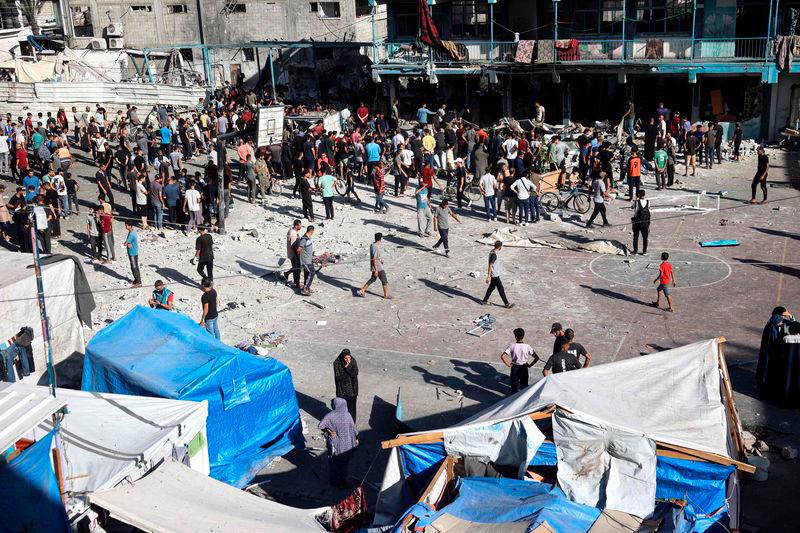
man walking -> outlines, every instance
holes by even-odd
[[[139,248],[138,234],[135,227],[131,221],[126,221],[125,226],[128,232],[124,245],[127,250],[127,255],[128,255],[133,277],[133,284],[132,286],[136,288],[141,287],[141,279],[138,256]]]
[[[633,242],[633,255],[638,254],[638,246],[639,236],[641,235],[643,242],[642,255],[646,255],[647,251],[650,221],[650,216],[649,201],[645,199],[645,191],[642,190],[638,191],[638,198],[634,205],[634,214],[632,218]]]
[[[213,239],[211,235],[206,232],[205,226],[198,226],[198,236],[196,240],[195,260],[197,260],[197,271],[201,278],[213,281],[213,263],[214,259],[213,244]]]
[[[430,207],[428,194],[429,189],[422,183],[415,193],[417,211],[418,233],[419,237],[428,237],[431,233],[432,215]]]
[[[757,170],[751,184],[751,198],[749,202],[751,204],[757,203],[756,200],[757,187],[760,186],[763,196],[761,204],[767,203],[767,180],[769,172],[769,157],[766,155],[763,147],[759,146],[756,151],[758,156],[757,163]]]
[[[304,278],[304,282],[301,294],[307,296],[311,294],[311,285],[316,275],[316,271],[313,264],[313,241],[312,239],[315,229],[313,225],[309,225],[304,235],[298,241],[296,247],[296,252],[299,256],[300,263],[303,270]]]
[[[218,324],[218,297],[217,293],[213,287],[213,281],[205,277],[201,284],[203,293],[201,297],[202,315],[200,325],[204,328],[217,339],[220,339],[220,332]]]
[[[485,209],[488,220],[493,221],[495,220],[497,207],[495,194],[498,187],[497,181],[494,175],[488,171],[479,179],[479,187],[483,197]]]
[[[488,305],[490,296],[496,288],[506,308],[510,309],[514,307],[514,303],[509,303],[505,293],[503,284],[500,277],[502,273],[501,263],[498,256],[502,249],[502,242],[498,240],[495,242],[493,250],[489,255],[487,276],[486,283],[490,283],[482,302],[483,305]]]
[[[540,358],[529,344],[523,342],[525,331],[521,328],[517,328],[513,330],[515,342],[509,345],[501,355],[501,360],[510,370],[511,395],[528,386],[529,376],[529,368],[538,362]]]
[[[370,246],[370,263],[371,275],[362,288],[357,293],[359,297],[364,297],[366,291],[371,284],[379,278],[383,288],[384,299],[390,299],[388,281],[383,267],[382,252],[381,247],[383,234],[379,232],[374,235],[374,241]]]
[[[440,245],[444,245],[445,255],[449,258],[449,217],[453,217],[460,225],[461,221],[457,214],[451,210],[447,199],[443,199],[440,203],[439,207],[437,207],[435,215],[433,219],[434,230],[439,232],[440,237],[436,244],[432,248],[437,249]]]
[[[288,231],[286,237],[286,243],[287,257],[289,260],[292,268],[283,274],[288,284],[289,277],[290,273],[292,275],[295,287],[300,288],[300,273],[301,269],[299,257],[296,251],[296,246],[300,236],[300,231],[302,228],[302,224],[299,219],[295,219],[292,226]]]
[[[594,204],[594,209],[585,227],[590,228],[598,214],[600,214],[603,220],[603,225],[606,226],[610,225],[606,216],[606,212],[605,199],[610,197],[606,191],[606,186],[603,179],[605,173],[598,173],[595,178],[592,184],[592,189]]]

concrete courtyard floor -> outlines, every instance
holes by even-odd
[[[481,306],[489,246],[475,242],[505,224],[486,221],[479,206],[458,211],[464,224],[451,223],[451,257],[432,250],[435,238],[418,238],[412,198],[388,198],[391,209],[386,216],[372,213],[372,192],[363,186],[358,190],[369,207],[351,208],[337,199],[335,221],[319,223],[314,251],[342,254],[342,262],[323,269],[314,284],[313,306],[269,273],[273,255],[283,255],[285,234],[301,203],[286,193],[263,206],[246,204],[239,189],[226,236],[214,235],[217,251],[215,283],[224,309],[219,319],[224,341],[232,345],[260,332],[279,331],[288,336],[288,344],[270,353],[291,368],[307,434],[307,448],[280,459],[255,479],[269,496],[292,506],[311,507],[333,503],[345,494],[328,489],[324,442],[316,427],[335,392],[331,364],[341,349],[350,348],[360,367],[359,427],[361,445],[350,468],[354,479],[365,479],[372,504],[386,459],[379,442],[396,434],[393,420],[397,394],[401,393],[405,421],[414,429],[432,429],[456,423],[510,393],[506,369],[498,359],[516,327],[526,328],[526,339],[545,360],[552,345],[549,327],[555,321],[575,330],[577,339],[590,353],[595,366],[723,335],[738,406],[747,428],[766,436],[773,445],[799,444],[800,415],[756,400],[752,384],[761,331],[773,306],[784,305],[795,312],[800,295],[800,232],[797,228],[800,199],[796,156],[773,150],[769,204],[746,206],[755,159],[726,163],[681,180],[674,190],[654,191],[651,177],[644,182],[654,207],[695,203],[696,192],[727,190],[718,210],[702,213],[671,210],[653,213],[648,257],[626,257],[544,248],[507,248],[503,250],[505,290],[517,307]],[[194,250],[194,236],[168,230],[165,237],[143,232],[140,255],[144,288],[129,289],[130,273],[121,246],[115,264],[85,266],[98,303],[94,330],[147,300],[153,281],[164,278],[176,294],[179,309],[199,319],[199,277],[189,262]],[[800,473],[799,463],[774,456],[770,481],[763,483],[747,482],[744,488],[744,524],[761,531],[794,531],[788,489]],[[519,235],[557,241],[614,240],[631,245],[629,203],[620,199],[609,203],[610,227],[587,230],[575,220],[541,223],[517,228]],[[352,294],[369,276],[367,248],[375,231],[383,231],[385,265],[394,299],[386,301],[378,297],[379,284],[363,299]],[[650,306],[660,252],[670,251],[679,286],[674,290],[674,314]],[[88,255],[83,215],[69,219],[52,251]],[[83,160],[71,170],[81,179],[81,200],[95,199],[94,170]],[[497,318],[494,331],[480,338],[466,334],[475,318],[488,311]],[[699,248],[699,240],[738,239],[739,247]],[[128,194],[116,191],[121,217],[130,216]],[[64,365],[61,376],[67,381],[79,368]],[[117,246],[125,236],[120,220],[115,227]],[[530,371],[533,380],[540,378],[542,362]],[[703,198],[703,207],[716,205],[710,198]],[[322,213],[322,203],[315,199],[315,212]]]

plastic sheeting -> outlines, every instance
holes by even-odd
[[[568,500],[560,489],[546,484],[527,481],[501,478],[463,478],[458,481],[456,491],[459,497],[436,512],[418,505],[411,509],[411,513],[418,517],[417,530],[434,524],[448,514],[458,519],[479,524],[496,524],[501,531],[501,524],[524,522],[532,529],[546,522],[557,533],[571,533],[588,530],[601,513],[599,509],[575,503]],[[402,531],[396,527],[394,531]]]
[[[481,427],[443,431],[444,448],[449,455],[461,457],[469,456],[481,458],[483,462],[491,462],[499,465],[518,466],[518,477],[523,478],[528,465],[535,455],[538,448],[546,438],[531,419],[527,417],[521,419]]]
[[[241,488],[275,456],[281,455],[303,442],[298,406],[290,372],[286,366],[273,359],[262,359],[226,345],[213,337],[188,317],[178,313],[168,313],[139,306],[99,332],[88,345],[84,364],[82,386],[85,390],[208,402],[207,434],[212,477]]]
[[[57,479],[51,464],[50,453],[53,434],[48,432],[39,440],[26,449],[8,464],[0,464],[0,533],[14,533],[26,531],[45,531],[49,533],[69,532],[66,513],[61,500]]]
[[[549,375],[526,389],[495,404],[456,427],[484,425],[512,419],[540,410],[550,404],[555,404],[591,415],[609,424],[645,434],[652,439],[690,448],[729,456],[727,445],[729,425],[720,395],[717,340],[713,339],[661,352],[570,372]]]
[[[111,512],[116,518],[143,530],[153,532],[268,532],[305,533],[317,530],[325,531],[314,516],[330,512],[330,508],[308,509],[298,509],[282,505],[233,488],[169,459],[149,475],[131,484],[122,485],[114,489],[92,495],[90,502]]]
[[[35,383],[46,371],[46,352],[40,326],[41,320],[38,303],[36,281],[30,254],[16,254],[4,251],[0,253],[3,269],[2,281],[0,281],[0,298],[4,303],[0,308],[0,340],[8,339],[17,333],[22,326],[30,326],[34,328],[33,350],[36,372],[29,378],[25,378],[25,382]],[[54,364],[63,361],[75,353],[82,354],[85,346],[83,328],[77,313],[74,286],[75,267],[71,261],[63,261],[56,264],[43,266],[42,273]]]
[[[603,423],[577,412],[568,413],[560,409],[552,417],[554,441],[558,451],[558,484],[572,501],[604,509],[612,509],[644,518],[653,513],[656,490],[656,443],[641,434],[620,429]]]

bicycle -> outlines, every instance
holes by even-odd
[[[562,197],[560,193],[552,192],[544,193],[539,200],[543,208],[549,212],[552,212],[559,208],[570,209],[578,213],[583,214],[587,213],[591,207],[591,199],[588,193],[581,192],[576,185],[570,191],[566,198]]]

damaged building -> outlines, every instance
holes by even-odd
[[[385,36],[386,6],[380,6],[374,15],[368,1],[354,0],[319,2],[280,0],[265,2],[241,0],[145,0],[129,2],[114,0],[68,0],[70,16],[64,31],[75,48],[141,49],[150,59],[164,54],[179,53],[177,60],[185,70],[194,72],[198,82],[217,85],[229,82],[254,88],[271,86],[274,79],[278,95],[291,99],[341,100],[343,95],[357,94],[366,88],[363,80],[369,80],[369,61],[364,53],[370,50],[373,37],[373,20],[377,39]],[[163,70],[150,65],[146,72],[149,78],[157,77]]]
[[[620,121],[628,97],[633,99],[638,117],[650,117],[660,102],[694,120],[742,121],[746,137],[775,139],[783,126],[795,127],[800,118],[800,68],[792,63],[799,4],[772,0],[713,0],[702,3],[685,0],[567,0],[535,3],[522,0],[399,0],[388,3],[386,41],[381,43],[374,75],[387,83],[389,96],[407,96],[414,102],[422,95],[436,94],[453,106],[469,108],[478,121],[485,122],[504,115],[531,116],[537,99],[546,109],[549,123],[571,120],[585,123],[599,120]]]

